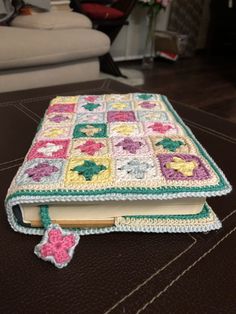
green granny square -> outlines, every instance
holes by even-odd
[[[102,138],[107,137],[107,125],[103,123],[98,124],[94,124],[84,123],[82,124],[77,124],[74,129],[73,134],[73,138]]]

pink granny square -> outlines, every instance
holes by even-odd
[[[48,140],[43,140],[35,143],[28,154],[27,158],[28,160],[38,158],[48,158],[52,159],[57,158],[66,158],[67,156],[67,151],[69,143],[69,140],[52,140],[46,141]]]
[[[55,113],[70,112],[74,112],[75,104],[56,104],[54,105],[49,107],[47,111],[47,113],[52,113],[57,112]]]
[[[145,122],[144,124],[145,134],[146,136],[151,135],[167,135],[178,134],[178,130],[175,124],[171,123],[166,123],[158,121],[159,122]]]
[[[132,111],[109,111],[107,114],[107,118],[108,122],[132,122],[136,121],[135,113]]]

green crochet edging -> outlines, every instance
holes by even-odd
[[[50,196],[55,195],[66,196],[70,195],[71,196],[96,196],[100,195],[116,193],[123,194],[139,194],[143,195],[148,194],[156,195],[165,193],[168,194],[186,192],[214,192],[230,188],[230,186],[220,173],[218,168],[211,159],[194,136],[190,129],[185,125],[183,121],[175,111],[172,106],[169,102],[166,96],[161,95],[161,97],[168,109],[174,116],[177,121],[183,128],[187,134],[193,141],[197,147],[202,156],[206,159],[214,170],[217,175],[219,179],[219,183],[215,186],[195,187],[161,187],[157,189],[153,188],[112,188],[96,190],[91,190],[87,191],[83,190],[60,190],[60,189],[52,191],[42,191],[26,190],[18,191],[12,194],[7,197],[6,202],[10,199],[21,195],[28,196]]]
[[[96,196],[100,195],[117,193],[122,194],[139,194],[146,195],[144,194],[156,195],[165,193],[169,194],[173,193],[190,192],[202,192],[217,191],[222,190],[222,185],[211,187],[212,186],[207,187],[189,187],[165,188],[163,187],[156,190],[152,188],[113,188],[98,190],[70,190],[72,191],[65,190],[43,191],[26,190],[18,191],[8,196],[7,201],[15,197],[24,195],[25,196],[53,196],[51,195],[58,196],[69,196],[67,195],[74,196]]]
[[[208,207],[205,202],[202,209],[198,214],[194,214],[176,215],[141,215],[127,216],[123,216],[123,218],[127,218],[144,219],[146,218],[151,219],[178,219],[182,220],[191,219],[189,220],[196,219],[201,219],[209,217],[209,207]]]
[[[39,206],[40,208],[40,217],[42,224],[45,229],[49,228],[48,227],[51,223],[51,221],[48,210],[48,205],[41,205]]]

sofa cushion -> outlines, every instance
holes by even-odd
[[[16,16],[12,22],[11,21],[11,26],[18,27],[36,29],[61,29],[84,28],[91,28],[92,26],[91,22],[87,16],[78,13],[67,11],[50,11],[52,12],[35,13],[31,15],[22,15]]]
[[[104,5],[92,3],[83,3],[85,4],[81,4],[81,8],[82,12],[89,16],[89,17],[93,19],[104,20],[110,20],[122,18],[124,15],[124,13],[116,8],[108,7]]]
[[[108,37],[103,33],[95,30],[89,29],[52,30],[36,30],[11,27],[0,27],[0,36],[1,40],[0,51],[0,69],[8,69],[51,64],[56,64],[71,61],[76,61],[82,59],[100,56],[106,53],[110,47],[110,42]]]
[[[0,89],[1,93],[5,92],[35,88],[52,86],[65,84],[76,83],[86,81],[99,79],[99,63],[97,58],[91,58],[87,60],[85,59],[79,61],[60,64],[35,67],[25,69],[16,69],[5,71],[0,71]]]

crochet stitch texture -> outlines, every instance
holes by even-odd
[[[166,199],[179,197],[206,196],[224,195],[230,191],[231,187],[224,175],[171,106],[166,97],[157,94],[143,93],[126,94],[86,95],[62,97],[58,96],[52,100],[24,162],[18,171],[9,190],[6,206],[9,220],[14,229],[26,232],[35,233],[32,229],[18,226],[12,214],[12,208],[13,204],[24,202],[46,203],[55,200],[66,201],[140,199]],[[123,221],[118,219],[117,225]],[[160,230],[157,223],[156,231]],[[116,231],[118,228],[108,230]]]

